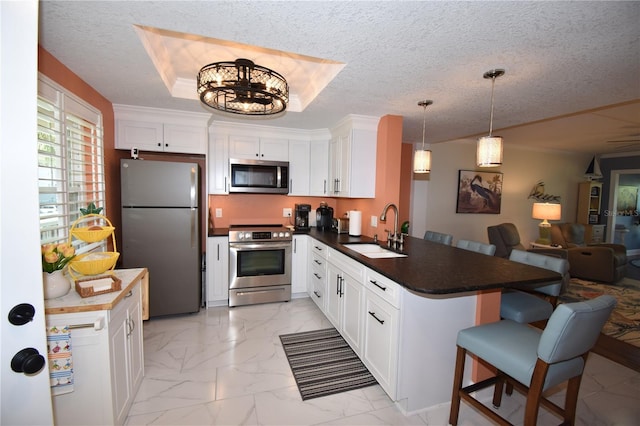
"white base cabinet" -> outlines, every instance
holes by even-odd
[[[229,271],[229,247],[228,236],[219,236],[217,237],[208,237],[207,241],[206,264],[206,307],[228,305]]]
[[[328,247],[324,244],[319,242],[313,238],[309,238],[309,243],[308,247],[309,255],[309,262],[307,288],[310,297],[323,313],[326,312],[327,280],[327,263]]]
[[[141,279],[134,286],[112,310],[99,310],[88,312],[54,314],[46,315],[47,327],[71,326],[71,349],[73,360],[74,377],[73,392],[52,396],[55,424],[64,425],[123,425],[144,376],[143,333],[142,313]]]
[[[291,290],[292,294],[307,293],[307,281],[308,259],[307,250],[309,237],[306,235],[294,235],[292,243],[292,285]]]

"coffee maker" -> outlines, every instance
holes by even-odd
[[[333,208],[328,206],[326,202],[321,202],[319,207],[316,210],[316,226],[317,230],[322,231],[330,231],[332,226],[333,218]]]
[[[310,226],[309,217],[311,210],[311,205],[307,204],[295,204],[295,229],[297,230],[306,231],[310,230]]]

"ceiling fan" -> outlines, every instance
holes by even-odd
[[[636,147],[640,147],[640,138],[638,138],[640,134],[636,134],[632,135],[629,135],[629,139],[613,140],[606,141],[607,144],[611,144],[616,145],[615,148],[617,150],[622,150],[631,147],[635,148]]]

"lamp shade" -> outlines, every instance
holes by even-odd
[[[496,167],[502,165],[503,138],[499,136],[486,136],[478,139],[477,146],[477,167]]]
[[[533,205],[532,218],[536,219],[551,220],[561,220],[561,204],[541,203],[534,203]]]
[[[414,157],[414,173],[418,173],[421,174],[426,173],[430,173],[431,163],[431,150],[416,150]]]

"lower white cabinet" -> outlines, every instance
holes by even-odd
[[[308,276],[307,285],[307,290],[311,298],[321,310],[324,314],[326,306],[327,284],[327,258],[328,247],[312,238],[309,238],[308,250],[309,254],[309,267],[307,272]]]
[[[228,304],[229,273],[229,247],[228,236],[219,236],[217,237],[208,237],[207,241],[206,264],[206,307],[224,305]]]
[[[395,399],[398,367],[399,310],[368,289],[365,293],[364,323],[364,342],[362,360],[388,395]]]
[[[307,235],[294,235],[292,243],[292,285],[291,290],[292,294],[307,293],[307,275],[308,259],[307,255],[308,237]]]
[[[123,425],[144,375],[144,365],[141,284],[142,278],[137,281],[112,310],[105,309],[86,312],[51,314],[46,317],[47,327],[70,326],[71,344],[74,379],[72,392],[56,395],[56,390],[52,387],[52,400],[55,424],[64,425]],[[66,298],[80,297],[72,295],[73,289]],[[123,288],[130,283],[123,280]]]

